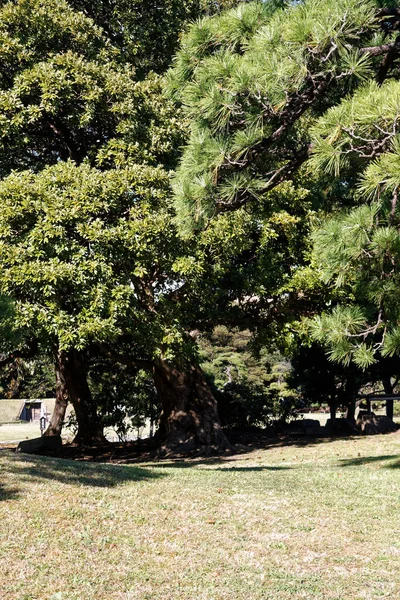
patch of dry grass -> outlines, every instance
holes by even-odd
[[[400,449],[400,434],[277,447],[216,461],[163,462],[134,466],[87,464],[0,452],[0,562],[0,598],[10,600],[291,600],[367,600],[400,598]]]
[[[40,426],[39,422],[30,422],[20,421],[15,423],[0,424],[0,445],[2,442],[17,441],[34,438],[41,436],[40,430]]]

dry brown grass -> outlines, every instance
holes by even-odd
[[[322,442],[308,445],[279,446],[217,461],[162,462],[128,466],[88,464],[0,452],[0,561],[0,598],[6,600],[219,600],[372,600],[384,598],[400,600],[400,449],[400,434],[393,435]]]

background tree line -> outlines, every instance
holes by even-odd
[[[283,415],[298,394],[326,398],[332,406],[346,405],[350,414],[361,385],[381,380],[393,392],[399,348],[397,282],[399,253],[397,187],[399,85],[398,74],[400,9],[395,2],[359,1],[248,2],[99,3],[31,0],[1,3],[0,146],[0,285],[3,298],[2,341],[4,370],[33,363],[42,382],[49,376],[49,360],[55,369],[56,407],[47,434],[59,435],[68,402],[73,404],[78,426],[76,442],[86,444],[103,441],[104,415],[117,417],[122,398],[133,415],[149,410],[159,415],[158,437],[165,450],[187,451],[196,447],[230,448],[217,413],[217,394],[222,412],[229,388],[240,419],[249,406],[259,406],[264,420]],[[234,349],[225,369],[226,383],[218,379],[227,343],[248,335],[243,368]],[[292,358],[292,392],[276,365]],[[318,372],[327,375],[317,393]],[[312,357],[313,369],[300,367]],[[250,352],[261,357],[253,366]],[[226,345],[216,339],[225,331]],[[266,353],[274,357],[266,367]]]

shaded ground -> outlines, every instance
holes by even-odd
[[[88,448],[79,447],[72,444],[64,444],[62,448],[57,450],[46,450],[36,453],[44,456],[79,461],[124,464],[173,459],[174,461],[193,460],[197,462],[203,458],[209,463],[223,459],[231,460],[235,457],[255,451],[282,447],[297,448],[325,445],[335,442],[338,438],[334,436],[324,436],[318,437],[314,436],[276,435],[267,434],[261,430],[247,431],[240,431],[236,430],[226,433],[233,446],[232,452],[227,452],[222,456],[215,453],[196,451],[188,455],[170,454],[165,456],[159,455],[159,443],[154,439],[147,439],[124,443],[109,443]],[[360,436],[340,437],[341,441],[356,439]],[[400,432],[386,435],[395,435],[400,442]],[[15,448],[15,445],[8,445],[8,448]]]
[[[34,422],[18,421],[10,423],[0,423],[0,447],[10,442],[16,443],[23,440],[37,438],[40,434],[40,425],[38,421]],[[107,427],[104,431],[106,436],[110,441],[117,442],[118,438],[116,431],[111,427]],[[66,425],[63,426],[62,436],[65,441],[71,440],[73,437],[73,431]],[[140,433],[142,437],[149,433],[148,432],[147,428],[141,428]],[[137,435],[131,435],[136,439]]]

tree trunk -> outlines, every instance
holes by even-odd
[[[385,376],[383,377],[382,378],[382,382],[384,389],[385,394],[388,395],[392,395],[393,393],[393,386],[391,382],[390,376]],[[394,403],[393,399],[389,399],[387,400],[386,401],[386,416],[393,420],[394,404]]]
[[[351,423],[355,425],[355,418],[357,395],[360,387],[359,382],[355,374],[350,371],[347,374],[346,381],[344,389],[344,398],[347,398],[346,406],[347,404],[346,417]]]
[[[186,453],[196,449],[221,452],[231,449],[231,446],[222,430],[217,411],[217,403],[210,389],[200,368],[192,365],[185,370],[181,370],[172,364],[160,359],[154,367],[154,380],[156,389],[162,404],[162,410],[158,435],[163,441],[162,448],[164,452]]]
[[[331,400],[330,404],[329,402],[330,418],[332,422],[336,419],[336,404],[335,400]]]
[[[354,399],[348,401],[346,413],[346,419],[351,420],[349,421],[355,422],[355,416],[356,404],[356,400]]]
[[[58,353],[56,350],[55,357],[56,390],[56,400],[53,412],[48,427],[43,436],[61,436],[62,428],[64,423],[66,411],[69,399],[69,396],[63,371],[58,366]]]
[[[103,432],[103,428],[92,399],[91,393],[87,381],[87,375],[81,355],[79,351],[73,349],[68,351],[58,351],[56,359],[56,367],[60,381],[67,391],[68,397],[73,406],[78,426],[78,430],[74,440],[76,444],[87,446],[106,442]]]
[[[386,413],[387,417],[393,420],[394,412],[394,400],[392,399],[387,399],[386,402]]]

